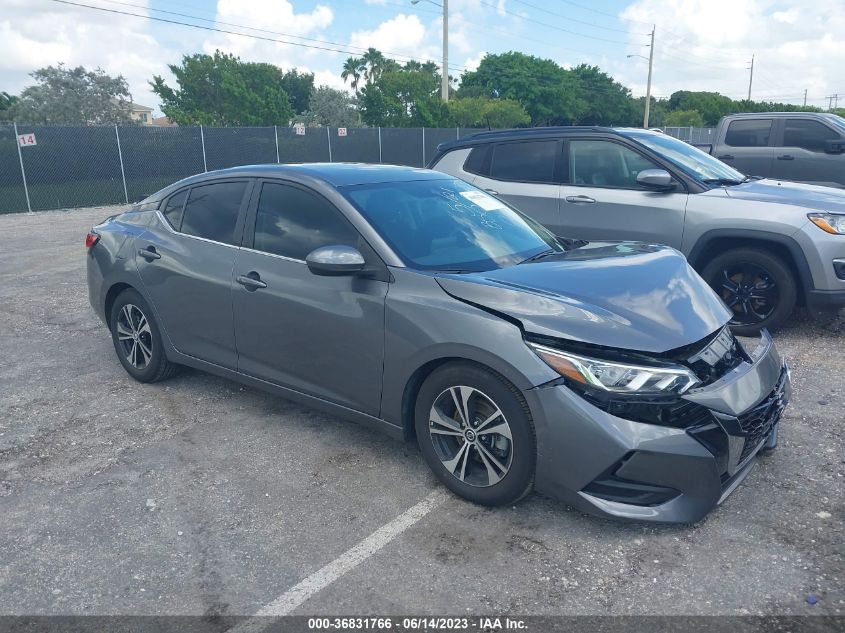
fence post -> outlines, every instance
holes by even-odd
[[[329,162],[334,162],[332,161],[331,140],[330,127],[326,126],[327,133],[327,137],[328,153]]]
[[[382,154],[382,142],[381,127],[378,127],[378,134],[379,156],[379,164],[383,163]]]
[[[204,134],[203,127],[204,126],[200,125],[200,129],[202,149],[204,172],[208,172],[207,165],[206,154],[206,150],[204,140]]]
[[[129,204],[128,192],[123,160],[122,156],[122,152],[119,134],[118,125],[116,124],[114,125],[115,131],[121,172],[126,204]]]
[[[32,209],[29,194],[24,165],[22,157],[20,142],[18,138],[18,131],[16,121],[13,125],[15,140],[17,147],[25,194],[28,208],[28,213],[32,213]]]
[[[458,125],[456,128],[456,140],[459,140],[460,138],[460,128]]]
[[[426,163],[425,144],[425,129],[426,128],[422,127],[422,167],[425,167]]]
[[[274,131],[275,143],[277,164],[280,163],[279,147],[279,143],[277,130],[277,126],[275,124],[274,126]]]

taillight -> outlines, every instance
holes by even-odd
[[[86,249],[91,249],[99,240],[101,236],[92,230],[86,235],[85,244]]]

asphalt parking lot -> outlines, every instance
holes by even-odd
[[[775,338],[793,367],[794,397],[782,423],[779,450],[764,459],[727,502],[693,527],[620,524],[585,516],[560,503],[534,495],[515,507],[485,510],[447,494],[437,485],[416,448],[298,405],[197,371],[186,371],[166,383],[145,386],[129,379],[114,355],[109,334],[88,305],[83,241],[86,230],[114,210],[87,209],[0,216],[0,543],[0,614],[157,614],[250,615],[284,600],[293,614],[845,614],[845,315],[816,322],[800,314]],[[339,559],[312,589],[291,593],[300,581]],[[376,532],[399,516],[402,530]],[[362,564],[349,566],[349,549],[361,554]]]

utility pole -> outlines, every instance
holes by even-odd
[[[652,74],[654,51],[655,25],[653,27],[650,38],[649,68],[648,71],[647,88],[646,99],[645,103],[643,128],[648,130],[649,124],[650,105]]]
[[[442,0],[442,5],[433,0],[425,0],[436,6],[442,6],[443,12],[443,16],[442,47],[443,45],[442,58],[441,87],[441,97],[444,102],[448,102],[449,98],[448,52],[448,0]],[[423,0],[411,0],[411,4],[415,5]]]
[[[807,95],[808,91],[809,90],[805,89],[804,94],[803,106],[805,106],[806,108],[807,102]]]
[[[752,54],[750,65],[750,74],[747,100],[750,102],[751,100],[751,94],[753,78],[754,60],[754,54]]]
[[[443,55],[441,85],[441,94],[443,102],[448,102],[449,98],[448,49],[448,0],[442,0],[443,4],[443,31],[442,35],[443,43]]]
[[[832,111],[834,109],[838,108],[838,102],[839,94],[835,93],[826,97],[829,99],[829,104],[828,111]]]

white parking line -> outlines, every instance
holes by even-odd
[[[270,624],[265,618],[287,615],[314,595],[373,555],[443,502],[446,497],[444,490],[437,489],[422,500],[374,532],[332,561],[303,580],[258,611],[254,619],[250,619],[231,629],[231,633],[253,633],[261,630]]]

